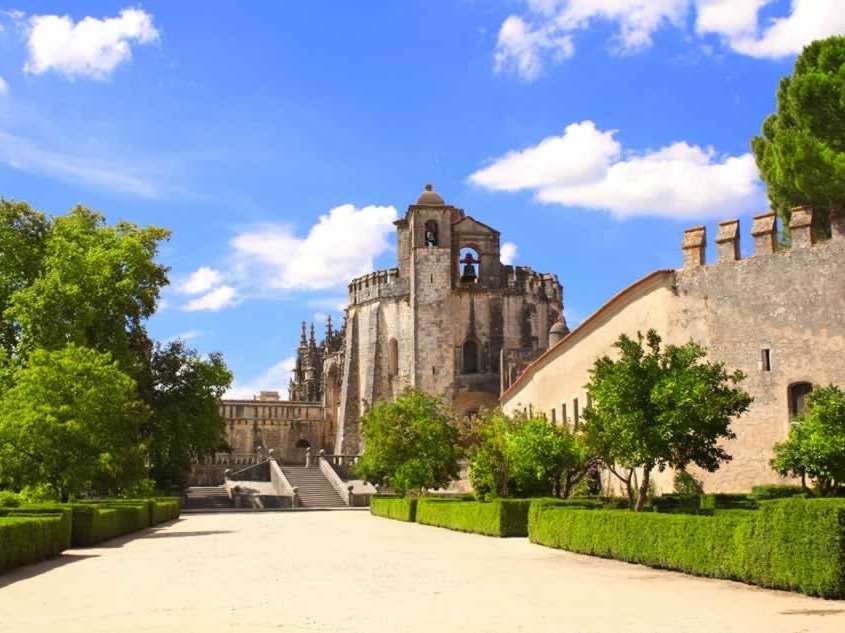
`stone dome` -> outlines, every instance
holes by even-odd
[[[549,347],[554,345],[565,337],[570,331],[562,317],[552,325],[549,331]]]
[[[431,184],[426,184],[424,190],[419,197],[416,202],[417,205],[437,206],[442,206],[446,204],[443,199],[437,192],[433,191]]]

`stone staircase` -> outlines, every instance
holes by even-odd
[[[184,507],[186,509],[204,509],[233,508],[232,502],[223,486],[207,486],[203,487],[197,486],[195,487],[189,487],[186,492],[186,497]]]
[[[292,467],[286,466],[281,468],[292,486],[298,488],[298,496],[301,507],[312,508],[346,507],[347,505],[318,467]]]

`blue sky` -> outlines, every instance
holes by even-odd
[[[58,215],[80,202],[114,219],[166,226],[174,232],[160,256],[171,269],[172,284],[149,328],[159,340],[183,335],[200,351],[222,351],[236,375],[236,392],[286,387],[286,369],[297,342],[300,320],[339,318],[349,276],[394,264],[392,222],[430,181],[446,200],[500,230],[504,241],[516,246],[515,263],[558,274],[564,286],[566,317],[575,325],[621,288],[654,269],[679,265],[681,231],[688,226],[741,216],[746,238],[751,215],[766,209],[765,193],[749,153],[749,141],[774,107],[778,80],[790,71],[797,51],[810,40],[845,31],[845,16],[839,0],[489,0],[335,2],[29,2],[5,7],[0,23],[0,194]]]

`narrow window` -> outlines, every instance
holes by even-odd
[[[478,346],[476,342],[472,340],[468,340],[463,344],[462,355],[462,365],[463,373],[467,374],[478,373]]]
[[[566,403],[562,403],[561,408],[562,413],[561,415],[561,419],[563,424],[568,424],[567,413],[567,407]]]
[[[389,348],[388,353],[388,373],[391,378],[396,376],[398,373],[398,341],[394,338],[390,338],[388,345]]]
[[[580,417],[579,402],[577,396],[573,401],[573,411],[574,427],[577,431],[580,421]]]
[[[552,408],[554,409],[551,409],[551,420],[552,424],[556,424],[556,409]]]
[[[767,372],[771,371],[771,352],[769,348],[763,348],[761,351],[761,370]]]
[[[438,227],[437,222],[433,220],[430,220],[425,223],[424,233],[425,245],[429,247],[436,246],[438,245]]]
[[[477,283],[479,275],[479,269],[480,259],[476,250],[468,247],[460,248],[459,257],[460,283]]]
[[[790,418],[793,419],[804,414],[806,407],[806,401],[807,397],[811,392],[813,388],[812,384],[808,382],[800,382],[790,385],[788,392],[789,408]]]

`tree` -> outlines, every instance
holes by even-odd
[[[777,111],[764,121],[761,136],[753,138],[752,147],[762,179],[766,182],[772,206],[788,228],[791,210],[794,206],[811,205],[819,211],[817,233],[829,232],[829,220],[825,214],[828,208],[845,204],[845,73],[845,37],[837,36],[814,42],[806,47],[796,61],[793,76],[782,78],[777,95]]]
[[[364,450],[357,468],[358,475],[374,484],[389,486],[400,494],[445,486],[458,475],[458,434],[444,405],[439,399],[419,391],[407,391],[392,402],[378,402],[362,418],[362,433],[364,441]]]
[[[586,472],[589,461],[581,438],[564,427],[558,427],[541,418],[531,418],[524,416],[508,417],[500,409],[477,417],[471,431],[474,441],[469,442],[470,463],[469,476],[476,494],[483,498],[495,497],[553,495],[567,497]]]
[[[232,375],[219,354],[211,354],[206,360],[177,340],[163,346],[157,345],[151,358],[148,379],[144,381],[150,390],[144,399],[151,406],[152,414],[142,430],[148,444],[152,477],[160,489],[180,488],[186,485],[194,459],[220,449],[225,443],[225,423],[219,409],[219,401],[232,381]]]
[[[12,385],[0,398],[0,457],[0,481],[7,478],[16,488],[47,483],[61,500],[98,488],[107,487],[101,492],[114,492],[145,477],[143,445],[139,442],[139,431],[148,414],[146,407],[137,399],[134,381],[121,370],[108,354],[71,344],[58,350],[34,350],[25,364],[15,372]]]
[[[592,402],[585,412],[585,431],[588,447],[600,457],[607,468],[623,482],[633,509],[641,511],[647,498],[652,470],[656,468],[661,471],[668,467],[682,469],[691,463],[711,472],[731,458],[718,442],[736,437],[730,429],[730,419],[746,412],[753,399],[737,385],[745,378],[741,371],[727,373],[723,363],[707,362],[705,349],[694,342],[661,349],[661,338],[653,329],[644,336],[639,332],[636,341],[622,334],[614,345],[620,351],[617,361],[605,356],[595,361],[587,387]],[[632,477],[637,470],[641,474],[637,491],[632,484]]]
[[[34,282],[40,272],[46,246],[46,239],[50,225],[49,220],[44,215],[33,210],[25,203],[0,199],[0,349],[10,356],[15,349],[19,332],[15,321],[3,317],[4,312],[9,306],[13,295]]]
[[[142,321],[154,313],[160,290],[167,283],[166,268],[155,262],[159,242],[168,237],[169,231],[155,227],[140,228],[130,223],[121,222],[107,227],[102,216],[79,205],[69,213],[54,220],[45,238],[44,251],[34,277],[24,271],[19,276],[27,281],[14,288],[2,318],[18,333],[16,355],[23,356],[38,348],[59,349],[70,343],[109,353],[134,378],[139,370],[140,356],[149,342]]]
[[[774,446],[774,457],[771,462],[773,469],[783,476],[800,477],[805,488],[807,476],[812,480],[818,493],[824,496],[836,494],[839,487],[845,483],[845,392],[835,385],[817,388],[809,395],[806,413],[793,422],[787,440]]]

